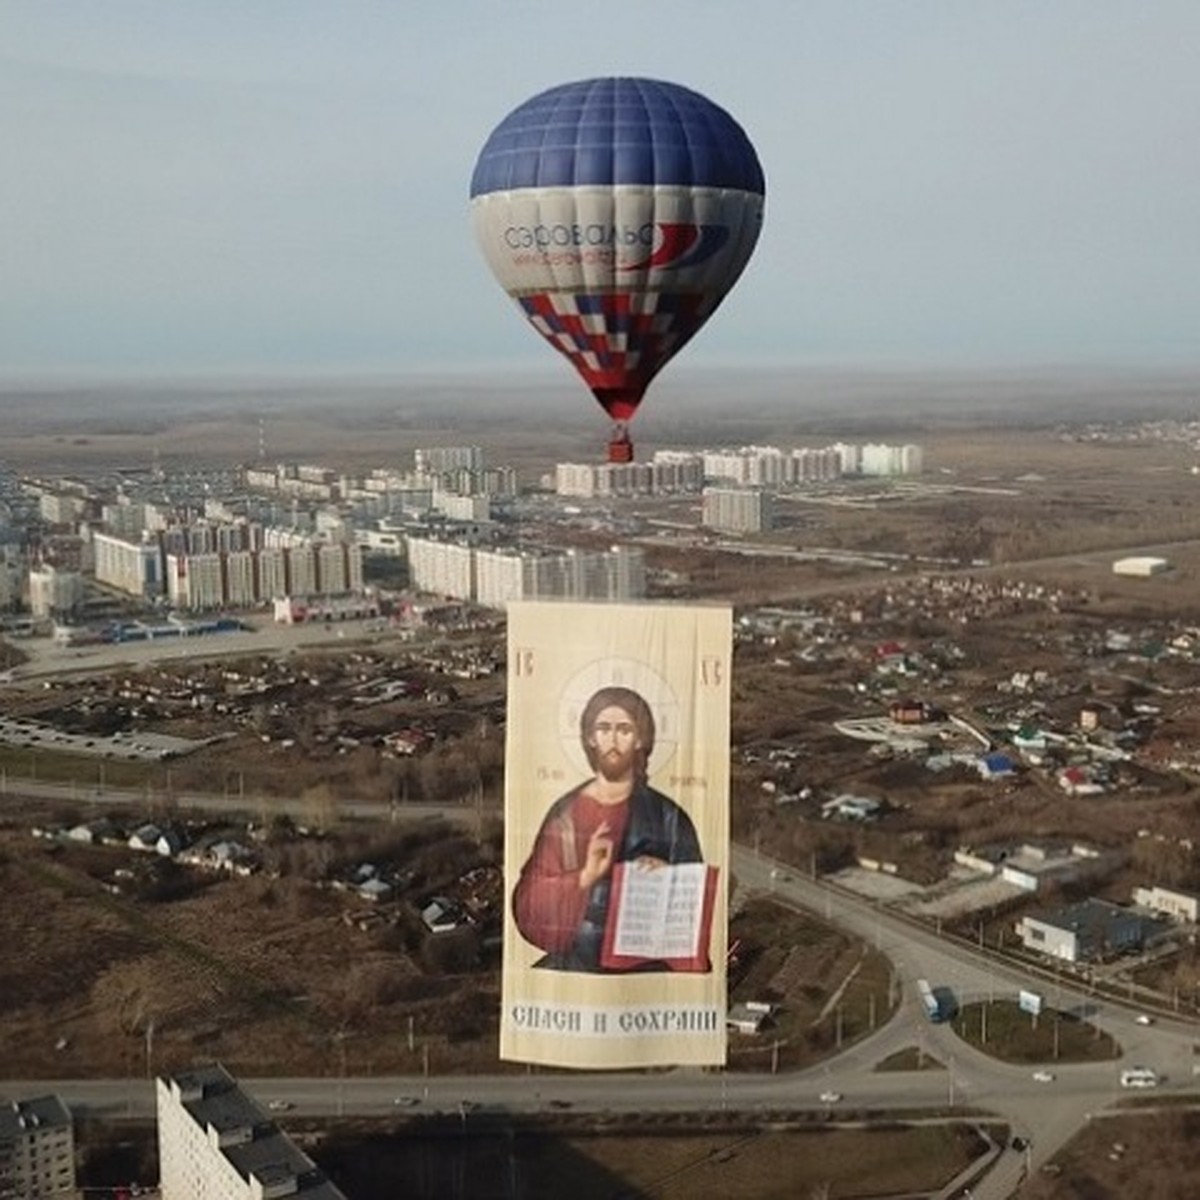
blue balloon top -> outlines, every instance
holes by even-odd
[[[727,188],[765,195],[764,175],[755,150],[741,127],[727,112],[698,93],[673,83],[625,77],[592,79],[553,87],[520,105],[498,125],[482,148],[471,180],[470,196],[523,188],[630,185],[667,185]]]

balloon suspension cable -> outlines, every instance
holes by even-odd
[[[629,463],[633,461],[634,455],[634,448],[625,424],[619,421],[614,423],[607,449],[607,462],[612,463]]]

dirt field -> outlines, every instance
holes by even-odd
[[[0,1058],[9,1077],[122,1076],[154,1071],[180,1070],[198,1060],[219,1059],[238,1076],[411,1074],[505,1070],[496,1053],[499,978],[494,965],[455,971],[436,939],[422,938],[415,912],[362,929],[342,917],[362,911],[362,904],[297,877],[218,878],[181,869],[151,895],[113,895],[105,886],[117,870],[137,865],[135,852],[101,847],[51,847],[30,837],[27,826],[11,822],[0,833],[0,890],[9,900],[0,910]],[[730,1061],[745,1070],[798,1067],[828,1054],[885,1020],[890,1008],[888,966],[882,959],[820,922],[758,901],[733,919],[731,933],[743,946],[735,971],[734,998],[768,1000],[780,1006],[778,1020],[762,1035],[737,1039]],[[825,1012],[827,999],[844,984],[837,1015]]]
[[[457,1121],[415,1120],[398,1125],[357,1121],[340,1122],[336,1129],[307,1122],[287,1122],[287,1130],[348,1195],[358,1200],[475,1200],[570,1196],[585,1200],[690,1200],[736,1196],[751,1200],[792,1200],[820,1196],[831,1200],[925,1193],[953,1178],[983,1151],[983,1141],[965,1125],[892,1126],[886,1129],[864,1129],[817,1122],[791,1123],[781,1117],[765,1128],[713,1113],[684,1123],[674,1118],[640,1117],[634,1129],[565,1114],[553,1119],[521,1122],[512,1127],[482,1123],[465,1139]],[[93,1129],[81,1181],[94,1188],[158,1176],[153,1128],[122,1127],[119,1143]]]
[[[401,1194],[431,1200],[461,1196],[481,1200],[515,1195],[576,1197],[580,1200],[611,1200],[615,1195],[660,1200],[724,1200],[731,1195],[754,1200],[788,1200],[815,1195],[844,1198],[923,1193],[948,1181],[983,1151],[976,1133],[961,1126],[901,1126],[883,1130],[747,1128],[690,1133],[672,1121],[647,1134],[643,1120],[640,1135],[591,1133],[577,1137],[567,1125],[553,1137],[472,1138],[467,1144],[453,1134],[438,1137],[414,1128],[416,1136],[377,1138],[365,1144],[341,1137],[323,1146],[319,1156],[331,1175],[359,1200],[388,1200]],[[354,1161],[360,1153],[369,1170]]]
[[[1133,1196],[1140,1200],[1183,1200],[1196,1194],[1196,1181],[1200,1167],[1200,1117],[1195,1113],[1154,1106],[1154,1112],[1139,1116],[1135,1110],[1122,1115],[1098,1117],[1054,1159],[1048,1171],[1030,1179],[1019,1192],[1020,1200],[1124,1200]]]
[[[7,900],[0,910],[0,1058],[9,1077],[140,1075],[148,1069],[179,1070],[198,1060],[220,1059],[236,1074],[326,1074],[419,1073],[427,1052],[430,1071],[497,1070],[494,1040],[498,995],[495,973],[430,974],[392,934],[366,934],[340,919],[349,904],[298,879],[202,879],[175,899],[151,902],[110,895],[96,878],[131,858],[127,851],[86,848],[52,853],[10,826],[0,848],[0,887]],[[409,1017],[414,1027],[414,1050],[408,1050]]]

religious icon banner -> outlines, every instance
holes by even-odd
[[[722,606],[513,602],[508,607],[508,680],[505,799],[505,910],[500,1057],[507,1060],[552,1066],[594,1069],[725,1064],[728,881],[731,611]]]

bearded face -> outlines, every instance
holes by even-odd
[[[642,745],[635,722],[625,710],[617,706],[610,706],[600,711],[592,725],[588,740],[597,772],[606,780],[613,782],[625,782],[633,777],[637,755]]]

